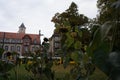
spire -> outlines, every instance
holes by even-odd
[[[22,23],[19,28],[25,28],[26,29],[25,25],[23,24],[25,23]]]
[[[21,33],[25,33],[26,28],[23,22],[19,27],[19,31],[17,32]]]

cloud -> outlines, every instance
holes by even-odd
[[[74,1],[78,6],[79,11],[81,14],[85,14],[87,16],[91,18],[95,17],[97,12],[96,3],[97,0],[11,0],[0,0],[0,30],[3,31],[10,31],[17,32],[18,30],[18,28],[22,22],[24,23],[27,28],[27,32],[30,33],[37,33],[37,35],[40,28],[41,30],[41,34],[42,32],[45,36],[50,37],[52,34],[54,29],[54,25],[51,21],[51,20],[55,13],[59,12],[60,13],[64,12],[67,8],[68,9],[72,1]]]

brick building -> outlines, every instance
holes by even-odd
[[[20,55],[23,56],[29,51],[33,52],[38,49],[40,48],[40,42],[41,44],[40,39],[40,35],[38,34],[29,34],[25,33],[26,28],[23,23],[22,23],[19,28],[18,32],[14,33],[15,32],[0,32],[0,47],[4,49],[6,53],[7,52],[16,52]]]

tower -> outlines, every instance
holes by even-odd
[[[19,28],[18,34],[19,33],[25,33],[26,27],[25,28],[24,23],[22,23]]]

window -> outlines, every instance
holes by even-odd
[[[23,43],[23,40],[20,40],[20,43]]]
[[[29,42],[25,42],[25,43],[23,44],[27,46],[31,44]]]
[[[21,40],[19,39],[18,38],[17,43],[21,43]]]
[[[29,42],[31,40],[29,38],[25,38],[24,41],[25,42]]]
[[[5,42],[9,42],[9,39],[5,39]]]
[[[59,43],[55,43],[55,48],[59,48],[60,46],[60,44]]]
[[[27,53],[28,51],[28,47],[26,46],[25,45],[24,49]]]
[[[14,51],[14,46],[11,46],[11,51]]]
[[[5,46],[5,51],[8,51],[8,46]]]
[[[13,43],[15,43],[15,40],[13,39],[10,41]]]
[[[20,46],[17,46],[17,51],[20,51]]]
[[[55,41],[60,41],[60,39],[57,35],[55,38]]]

